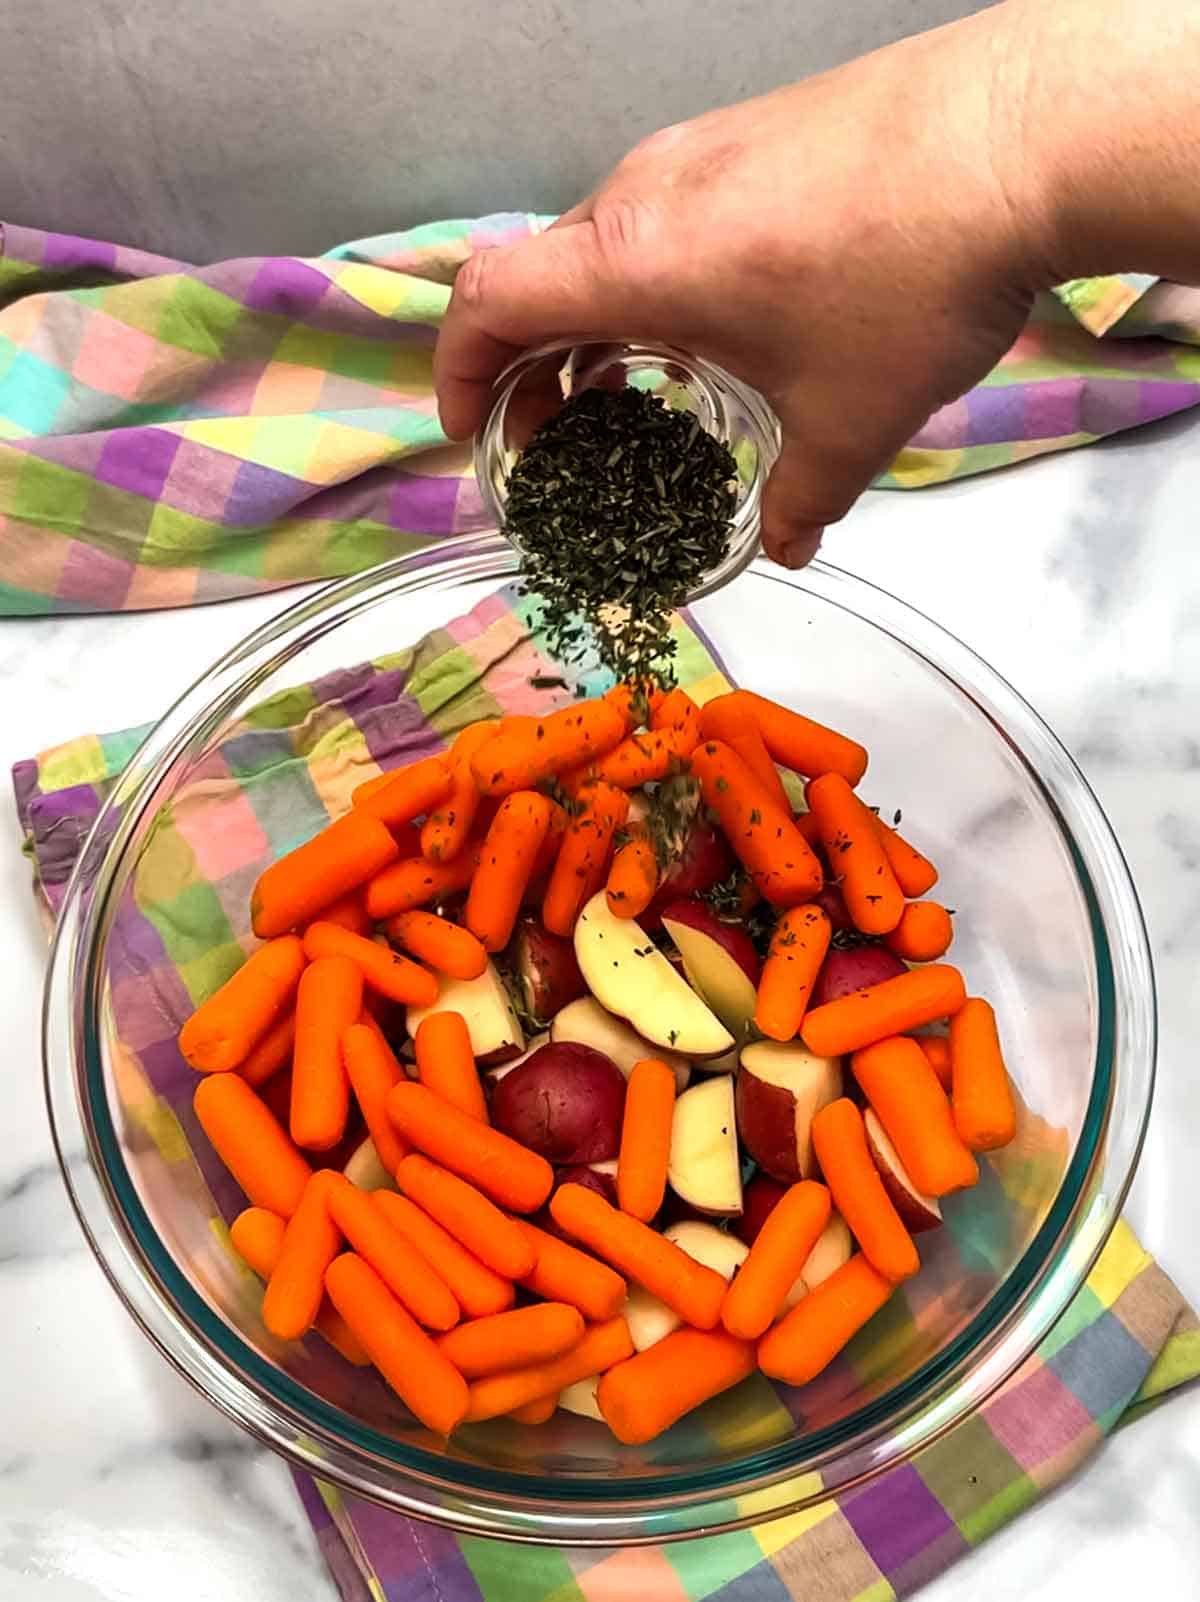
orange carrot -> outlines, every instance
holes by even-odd
[[[373,777],[359,783],[351,792],[351,806],[361,806],[371,797],[377,794],[390,784],[396,775],[396,770],[384,770]]]
[[[581,811],[569,822],[559,848],[542,906],[542,922],[549,932],[565,938],[571,934],[581,909],[604,881],[615,831],[624,822],[628,809],[628,797],[621,789],[600,780],[581,791]]]
[[[956,1131],[949,1101],[925,1055],[915,1040],[898,1035],[856,1052],[852,1058],[852,1071],[915,1185],[925,1195],[939,1197],[974,1185],[978,1179],[978,1165]]]
[[[480,803],[480,793],[471,770],[471,760],[476,752],[496,732],[497,724],[495,720],[484,720],[470,726],[459,734],[453,744],[448,761],[451,773],[451,786],[448,793],[426,819],[421,830],[421,852],[430,862],[449,862],[459,855],[468,840]]]
[[[450,862],[434,864],[421,857],[398,861],[370,881],[366,888],[366,906],[371,919],[382,920],[443,899],[467,888],[475,872],[479,845],[469,845]]]
[[[480,851],[479,862],[470,884],[464,920],[469,929],[489,952],[500,951],[510,939],[525,891],[552,819],[548,798],[528,789],[509,794],[498,809]]]
[[[838,879],[846,906],[855,925],[861,932],[873,935],[885,934],[896,928],[904,912],[904,897],[885,856],[872,814],[839,774],[831,773],[810,781],[805,791],[811,815],[816,818],[825,855]]]
[[[372,921],[366,911],[364,890],[360,887],[326,906],[319,915],[320,921],[333,924],[357,935],[368,935],[372,930]]]
[[[726,1283],[720,1274],[696,1261],[679,1247],[638,1220],[613,1208],[603,1197],[577,1184],[567,1182],[556,1189],[550,1203],[551,1215],[560,1226],[630,1278],[634,1279],[695,1327],[710,1330],[718,1323]]]
[[[958,970],[948,964],[932,964],[910,971],[811,1010],[802,1022],[801,1035],[805,1045],[819,1056],[844,1055],[892,1035],[902,1033],[954,1015],[966,1000],[964,983]]]
[[[615,1317],[604,1323],[591,1326],[580,1341],[567,1352],[548,1360],[484,1377],[470,1385],[466,1421],[476,1422],[503,1415],[546,1395],[557,1394],[567,1386],[597,1374],[632,1356],[634,1350],[624,1318]]]
[[[649,783],[661,781],[684,768],[697,743],[695,728],[686,725],[655,729],[631,735],[595,763],[590,770],[592,776],[624,790],[635,789]]]
[[[461,1422],[466,1410],[468,1395],[466,1382],[393,1296],[374,1270],[354,1253],[343,1253],[333,1261],[326,1273],[326,1288],[331,1300],[360,1341],[383,1378],[427,1428],[446,1436]]]
[[[931,1066],[943,1090],[949,1093],[952,1083],[952,1075],[949,1040],[941,1035],[922,1035],[915,1037]]]
[[[694,1408],[737,1384],[755,1370],[755,1346],[722,1330],[678,1329],[650,1347],[609,1369],[597,1386],[597,1404],[612,1433],[625,1445],[641,1445],[657,1437]]]
[[[249,1084],[258,1088],[291,1062],[295,1036],[295,1013],[293,1008],[283,1015],[258,1042],[239,1066],[237,1072]]]
[[[758,1347],[758,1365],[765,1375],[794,1386],[807,1384],[825,1369],[850,1340],[889,1299],[893,1285],[873,1268],[864,1254],[857,1253],[799,1301],[783,1319],[764,1336]]]
[[[343,1032],[357,1022],[362,1009],[362,977],[360,969],[344,956],[329,956],[310,963],[302,978],[297,997],[290,1117],[291,1136],[298,1146],[320,1151],[330,1149],[343,1137],[349,1106],[349,1088],[340,1048]]]
[[[376,818],[390,828],[397,828],[430,811],[449,794],[452,783],[452,771],[448,762],[437,756],[427,758],[397,770],[391,775],[389,783],[361,799],[357,791],[352,798],[354,808],[365,815]]]
[[[815,1152],[835,1205],[874,1269],[895,1284],[916,1274],[921,1266],[914,1244],[886,1192],[867,1145],[864,1123],[858,1107],[845,1096],[823,1107],[812,1120],[812,1134]]]
[[[284,936],[259,947],[185,1022],[179,1036],[180,1051],[192,1067],[201,1072],[220,1072],[237,1068],[288,1009],[306,964],[302,944],[293,936]]]
[[[417,1066],[421,1083],[436,1096],[471,1118],[488,1123],[488,1113],[482,1085],[473,1054],[468,1026],[462,1014],[455,1011],[429,1013],[418,1026],[414,1040]]]
[[[312,1171],[259,1096],[238,1076],[217,1074],[201,1081],[192,1100],[196,1116],[214,1149],[250,1201],[287,1219],[296,1211]]]
[[[728,1333],[748,1342],[758,1339],[769,1327],[779,1313],[830,1217],[830,1193],[826,1186],[809,1180],[790,1186],[767,1217],[727,1291],[722,1308],[722,1321]]]
[[[635,1063],[627,1084],[618,1162],[617,1188],[620,1210],[648,1224],[661,1208],[666,1186],[676,1088],[674,1071],[660,1061],[650,1058]]]
[[[776,925],[759,981],[754,1019],[758,1031],[772,1039],[783,1042],[795,1038],[807,1010],[813,987],[830,944],[832,930],[829,918],[820,907],[810,903],[786,910]]]
[[[577,1345],[584,1335],[584,1321],[576,1308],[564,1303],[544,1302],[503,1312],[462,1324],[439,1338],[439,1348],[468,1380],[549,1360]]]
[[[333,1221],[354,1251],[368,1263],[392,1293],[421,1324],[438,1331],[450,1330],[458,1321],[461,1308],[435,1267],[430,1265],[403,1234],[393,1228],[382,1211],[373,1205],[370,1194],[359,1189],[341,1174],[333,1174],[327,1186],[327,1205]]]
[[[240,1213],[230,1226],[230,1238],[235,1249],[252,1270],[263,1280],[269,1279],[278,1261],[286,1230],[285,1220],[263,1208],[251,1207]],[[356,1366],[366,1366],[370,1361],[365,1351],[341,1316],[326,1300],[317,1311],[313,1327],[347,1361]]]
[[[536,1252],[536,1262],[532,1271],[522,1280],[527,1288],[545,1299],[566,1302],[578,1308],[584,1317],[596,1323],[614,1317],[625,1301],[627,1293],[626,1281],[607,1265],[558,1237],[520,1219],[520,1228]]]
[[[745,693],[757,725],[769,752],[775,762],[809,778],[836,772],[852,786],[859,783],[867,767],[868,753],[859,743],[764,697],[750,692]]]
[[[792,803],[778,771],[755,724],[750,724],[743,730],[726,741],[735,754],[742,760],[780,809],[790,815],[793,811]]]
[[[622,718],[625,732],[630,732],[642,719],[646,709],[646,693],[636,684],[620,683],[615,685],[603,695],[602,699],[615,708]]]
[[[317,921],[310,925],[304,937],[304,949],[310,960],[337,958],[351,961],[359,970],[364,983],[376,992],[396,1002],[408,1005],[427,1006],[437,1000],[438,982],[432,973],[380,942],[360,936],[334,925]]]
[[[626,733],[626,720],[619,707],[604,698],[570,705],[540,720],[531,729],[519,728],[499,731],[474,754],[471,765],[477,785],[484,795],[503,796],[528,789],[578,764],[600,756],[617,745]]]
[[[501,1312],[512,1306],[515,1296],[512,1281],[494,1272],[408,1197],[385,1191],[372,1192],[372,1201],[392,1227],[405,1236],[427,1262],[446,1282],[465,1315],[474,1319]]]
[[[399,848],[382,822],[361,812],[351,811],[301,846],[270,865],[259,878],[250,897],[253,930],[261,939],[281,935],[315,917],[322,909],[377,875],[399,855]]]
[[[355,1023],[345,1030],[341,1038],[342,1057],[350,1084],[382,1166],[392,1176],[408,1149],[397,1133],[387,1111],[387,1099],[391,1089],[405,1077],[402,1068],[377,1024],[364,1013],[362,1022]]]
[[[1012,1089],[1002,1054],[994,1012],[985,1000],[971,997],[951,1020],[949,1041],[952,1069],[952,1103],[955,1126],[962,1140],[972,1151],[988,1151],[1005,1146],[1016,1134],[1016,1110]]]
[[[402,1160],[396,1175],[402,1193],[419,1206],[487,1267],[505,1279],[523,1279],[534,1271],[536,1252],[517,1221],[506,1216],[481,1191],[449,1170],[429,1161],[416,1152]]]
[[[324,1273],[341,1248],[341,1238],[329,1212],[329,1182],[342,1177],[325,1169],[313,1174],[291,1219],[287,1222],[278,1258],[268,1280],[263,1303],[263,1321],[269,1331],[282,1339],[298,1339],[314,1324],[324,1293]]]
[[[823,877],[819,864],[788,813],[783,811],[732,750],[721,742],[707,741],[692,754],[692,770],[699,781],[704,801],[714,812],[731,847],[749,871],[762,896],[776,906],[792,906],[808,900],[820,889]]]
[[[441,1098],[424,1085],[405,1081],[393,1088],[388,1100],[388,1112],[394,1124],[414,1148],[475,1185],[500,1205],[517,1212],[533,1212],[545,1202],[553,1183],[553,1171],[546,1159]]]
[[[485,971],[488,959],[486,951],[474,935],[446,919],[422,910],[414,909],[390,919],[389,935],[410,952],[437,972],[462,980],[476,979]]]
[[[909,898],[925,896],[938,880],[937,868],[876,814],[872,813],[875,828],[892,871],[904,895]]]
[[[617,917],[636,918],[643,912],[653,898],[659,883],[659,868],[655,849],[646,826],[638,821],[627,828],[625,841],[617,847],[608,873],[606,895],[609,910]]]
[[[736,691],[715,698],[705,704],[700,713],[701,738],[723,742],[732,748],[781,808],[790,815],[793,809],[774,762],[761,735],[749,695],[745,692]]]
[[[516,1422],[529,1425],[538,1425],[549,1421],[557,1410],[558,1404],[558,1394],[553,1392],[545,1396],[534,1400],[512,1410],[508,1416]]]
[[[946,953],[954,939],[951,916],[943,906],[929,901],[918,901],[907,904],[896,928],[885,937],[884,943],[896,955],[908,961],[925,962],[938,959]]]

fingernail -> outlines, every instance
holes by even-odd
[[[818,549],[824,528],[814,528],[811,532],[801,536],[795,536],[782,544],[776,558],[784,567],[794,571],[808,564]]]

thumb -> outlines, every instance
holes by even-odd
[[[434,376],[442,427],[450,438],[464,438],[478,427],[486,412],[489,394],[496,377],[520,350],[547,339],[566,336],[617,337],[628,324],[631,305],[628,280],[622,290],[598,247],[595,227],[588,218],[514,245],[477,252],[460,268],[435,350]]]

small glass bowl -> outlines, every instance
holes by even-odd
[[[722,368],[688,352],[667,345],[635,341],[618,344],[567,339],[523,353],[497,379],[493,406],[474,443],[474,465],[485,513],[519,551],[520,545],[505,528],[509,478],[533,431],[573,396],[591,388],[636,388],[656,394],[669,408],[691,412],[706,431],[728,447],[737,465],[736,498],[730,542],[725,558],[686,597],[691,602],[722,586],[745,569],[758,550],[761,524],[761,495],[780,446],[779,424],[763,397]]]

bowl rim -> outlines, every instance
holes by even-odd
[[[443,1523],[461,1532],[535,1542],[605,1546],[676,1539],[759,1523],[826,1499],[910,1458],[982,1404],[1035,1349],[1075,1296],[1117,1220],[1139,1156],[1152,1098],[1155,1046],[1154,982],[1148,939],[1129,869],[1097,799],[1060,742],[1011,685],[941,626],[869,582],[820,563],[795,575],[758,559],[750,569],[757,577],[817,596],[884,630],[971,699],[1029,770],[1073,859],[1092,927],[1098,998],[1097,1060],[1080,1138],[1051,1211],[1007,1279],[968,1328],[899,1387],[816,1437],[818,1448],[800,1457],[794,1441],[707,1469],[671,1473],[665,1490],[656,1476],[564,1484],[404,1448],[359,1425],[262,1359],[186,1281],[145,1215],[105,1110],[98,1031],[99,970],[112,894],[127,846],[154,807],[158,778],[186,747],[218,730],[231,710],[313,640],[398,594],[513,576],[517,557],[500,535],[450,540],[330,585],[292,605],[239,642],[194,682],[149,734],[102,807],[69,883],[52,945],[43,1008],[43,1070],[52,1134],[70,1199],[95,1255],[127,1310],[173,1366],[221,1411],[300,1467],[399,1512]],[[995,1305],[1000,1310],[982,1339],[975,1327]],[[1004,711],[1016,714],[1023,741],[1017,740]]]

